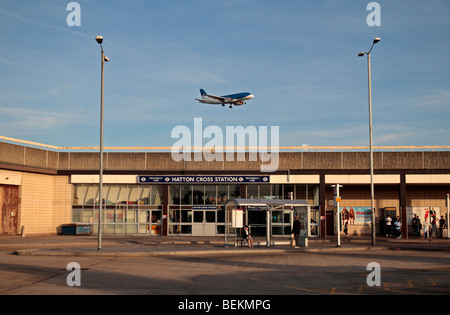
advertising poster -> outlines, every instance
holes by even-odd
[[[235,209],[237,210],[232,210],[232,227],[235,228],[243,228],[244,226],[244,220],[243,215],[244,211],[241,209]]]
[[[361,225],[370,224],[371,222],[371,217],[372,213],[371,211],[371,207],[345,206],[344,207],[340,207],[340,208],[342,223],[343,225],[347,220],[349,225]]]
[[[410,226],[412,224],[412,220],[415,214],[418,216],[422,223],[426,218],[430,223],[431,221],[431,217],[435,215],[437,219],[439,219],[441,215],[440,207],[408,207],[406,208],[407,212],[407,222]]]

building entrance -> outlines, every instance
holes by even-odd
[[[6,186],[0,185],[0,235],[7,236],[13,236],[17,235],[18,218],[19,190],[19,186]]]
[[[193,210],[192,236],[216,236],[216,211],[210,210]]]

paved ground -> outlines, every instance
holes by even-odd
[[[385,295],[450,294],[450,240],[429,240],[418,239],[400,240],[379,238],[376,249],[370,246],[370,240],[362,238],[343,239],[341,248],[336,248],[334,239],[309,241],[309,248],[294,249],[281,240],[272,247],[240,248],[223,248],[223,238],[134,237],[103,237],[103,250],[97,251],[97,237],[52,236],[54,237],[0,238],[0,295],[53,295],[57,294],[70,295],[124,294],[167,295],[182,297],[186,295],[203,296],[254,295],[258,296],[293,295],[381,294]],[[80,265],[80,287],[69,287],[67,281],[73,269],[67,270],[67,265],[74,261]],[[373,269],[366,270],[371,261],[380,265],[380,286],[370,287],[366,282]]]

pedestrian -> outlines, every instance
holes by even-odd
[[[420,220],[415,213],[414,216],[412,220],[413,236],[420,236],[419,228],[419,224]]]
[[[253,241],[251,235],[249,231],[249,227],[247,226],[246,225],[242,231],[242,238],[247,241],[248,245],[248,247],[254,247],[253,245]]]
[[[439,221],[440,239],[441,238],[443,238],[443,229],[446,228],[446,221],[442,215],[441,218]]]
[[[295,244],[295,248],[299,248],[300,243],[299,241],[299,237],[301,229],[301,225],[299,220],[297,215],[296,217],[295,215],[295,219],[293,223],[292,233],[294,237]]]
[[[427,218],[425,217],[424,221],[423,222],[423,226],[424,238],[427,239],[429,235],[429,223]]]
[[[386,236],[392,236],[391,233],[392,233],[391,228],[392,223],[392,219],[389,214],[388,214],[385,220],[386,222]]]
[[[436,216],[433,216],[432,223],[431,222],[432,226],[432,229],[431,236],[435,235],[434,236],[436,239],[437,237],[438,230],[437,227],[437,223]]]
[[[347,238],[348,236],[348,221],[345,221],[344,228],[344,232]]]
[[[397,239],[400,239],[401,238],[402,226],[401,220],[398,216],[397,219],[395,223],[395,230]]]

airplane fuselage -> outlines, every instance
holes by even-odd
[[[227,95],[221,96],[210,95],[205,92],[204,90],[200,90],[201,92],[202,99],[195,99],[201,103],[208,104],[220,104],[225,107],[225,104],[230,104],[230,108],[232,105],[239,106],[246,104],[246,101],[254,98],[255,97],[251,93],[245,92]]]

